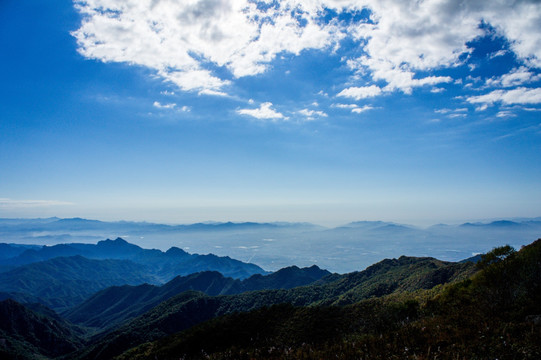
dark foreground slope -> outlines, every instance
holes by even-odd
[[[157,283],[157,279],[149,273],[148,268],[128,260],[93,260],[78,256],[53,258],[49,260],[21,266],[4,273],[0,273],[0,291],[7,293],[16,293],[11,297],[24,300],[25,296],[16,294],[24,294],[28,297],[34,297],[47,306],[59,311],[80,303],[92,294],[109,286],[127,284]]]
[[[75,330],[64,321],[56,316],[49,310],[44,308],[37,312],[10,299],[0,302],[0,359],[36,359],[51,358],[75,351],[83,346]]]
[[[272,305],[285,303],[297,306],[319,306],[337,304],[343,305],[354,303],[367,298],[431,288],[439,284],[466,277],[473,272],[473,263],[463,264],[448,263],[430,258],[420,258],[402,257],[398,259],[385,260],[368,268],[364,271],[343,275],[330,275],[312,285],[285,290],[272,290],[254,291],[235,295],[211,297],[200,292],[188,292],[167,300],[146,313],[97,340],[93,345],[75,356],[86,359],[108,359],[118,355],[132,347],[187,329],[195,325],[222,315],[250,311]],[[258,323],[262,327],[266,327],[265,323]]]
[[[202,272],[185,276],[179,276],[161,286],[146,284],[135,286],[113,286],[98,292],[81,304],[61,314],[72,322],[83,326],[101,329],[113,327],[122,322],[140,315],[162,302],[183,292],[191,290],[199,291],[212,296],[230,294],[237,294],[248,291],[267,289],[287,289],[310,284],[330,274],[327,270],[319,269],[316,265],[309,268],[300,268],[292,266],[268,275],[257,274],[247,279],[242,280],[225,277],[217,272]]]
[[[432,289],[413,293],[405,293],[364,300],[348,306],[295,307],[289,304],[264,307],[250,312],[230,314],[196,326],[184,332],[142,345],[123,354],[119,359],[203,359],[405,359],[541,359],[541,239],[516,253],[503,249],[498,249],[486,256],[479,266],[482,270],[468,279]]]

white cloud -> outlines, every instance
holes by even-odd
[[[73,205],[73,203],[69,202],[53,200],[15,200],[7,198],[0,198],[0,208],[19,208],[38,207],[61,206],[69,205]]]
[[[484,33],[479,25],[483,22],[490,24],[501,35],[508,39],[516,56],[531,66],[541,67],[541,36],[539,36],[539,24],[541,20],[541,7],[538,3],[526,0],[512,1],[501,0],[489,1],[456,1],[452,0],[430,1],[377,0],[358,3],[359,7],[365,6],[372,11],[371,18],[373,24],[352,24],[350,32],[367,43],[364,47],[365,55],[347,64],[357,64],[356,69],[371,75],[372,79],[387,81],[389,90],[399,90],[409,93],[413,87],[452,81],[446,77],[419,78],[415,73],[434,70],[459,65],[470,51],[466,44]]]
[[[375,85],[360,87],[353,87],[347,88],[338,93],[337,96],[344,97],[353,98],[357,100],[366,98],[373,97],[380,95],[382,91],[381,88]]]
[[[303,109],[297,112],[309,118],[313,118],[315,116],[323,117],[327,117],[328,116],[325,112],[321,111],[305,109]]]
[[[500,111],[495,115],[499,118],[506,118],[511,117],[515,117],[518,116],[510,111],[508,111],[502,110],[504,111]]]
[[[445,114],[453,111],[453,110],[445,108],[446,109],[439,109],[435,110],[436,113],[441,114]]]
[[[356,113],[360,114],[361,113],[370,110],[375,109],[374,107],[369,105],[365,105],[361,107],[355,104],[344,104],[338,103],[331,105],[334,107],[343,109],[347,109],[351,110],[352,113]]]
[[[490,55],[491,60],[493,58],[494,58],[505,55],[507,52],[507,50],[505,50],[501,49],[503,50],[498,50],[498,51]]]
[[[343,104],[339,103],[337,104],[333,104],[332,106],[334,107],[348,109],[356,108],[359,107],[355,104]]]
[[[153,104],[154,107],[161,109],[173,109],[177,106],[175,103],[163,104],[159,103],[161,102],[155,101]]]
[[[271,108],[273,104],[270,102],[266,102],[261,104],[259,108],[255,109],[240,109],[236,112],[242,115],[248,115],[256,118],[262,120],[268,119],[272,120],[283,119],[288,119],[284,115],[278,112]]]
[[[453,113],[446,116],[451,119],[456,118],[463,118],[467,116],[467,114],[461,113]]]
[[[487,109],[488,107],[489,106],[485,103],[486,104],[483,104],[475,108],[475,111],[483,111]]]
[[[484,110],[489,105],[500,102],[507,105],[518,104],[541,104],[541,88],[527,88],[522,87],[510,90],[495,90],[487,94],[469,97],[465,100],[472,104],[481,104],[480,110]]]
[[[536,74],[531,71],[527,67],[522,66],[522,67],[514,69],[512,71],[497,78],[492,78],[487,80],[486,85],[490,87],[512,87],[521,85],[526,83],[535,82],[541,80],[541,74]]]
[[[435,113],[441,114],[445,114],[453,112],[458,113],[462,112],[466,112],[469,110],[466,108],[459,108],[453,109],[446,108],[442,109],[439,109],[435,110]]]
[[[357,113],[359,114],[364,112],[370,110],[374,109],[374,107],[367,105],[365,105],[365,106],[353,108],[351,111],[353,112],[351,113]]]
[[[332,24],[324,25],[317,21],[319,5],[303,12],[303,5],[294,1],[283,1],[279,6],[259,7],[253,2],[245,0],[189,0],[183,1],[163,0],[159,1],[141,0],[87,0],[76,2],[76,7],[83,16],[83,21],[79,29],[72,33],[77,40],[79,51],[83,56],[108,62],[121,62],[145,66],[155,70],[158,74],[186,91],[219,90],[230,84],[230,80],[219,78],[206,67],[208,63],[229,69],[234,77],[253,75],[264,72],[271,61],[282,51],[298,55],[303,49],[321,49],[329,46],[345,35],[336,30]]]
[[[466,44],[484,34],[480,23],[487,23],[500,35],[507,39],[512,53],[529,68],[541,66],[541,38],[540,33],[541,7],[537,1],[525,0],[464,1],[446,0],[407,1],[401,0],[284,0],[277,2],[262,1],[267,7],[248,0],[75,0],[76,7],[83,16],[82,24],[73,34],[77,41],[79,52],[85,57],[107,62],[118,62],[143,66],[154,70],[156,74],[175,84],[183,91],[195,91],[201,94],[224,95],[236,78],[260,74],[266,71],[276,57],[284,53],[299,55],[306,49],[326,49],[333,52],[339,48],[341,39],[348,37],[358,40],[364,56],[346,60],[351,69],[365,82],[367,77],[372,81],[385,83],[380,92],[364,93],[360,90],[357,96],[377,96],[386,91],[400,91],[410,94],[415,87],[453,82],[452,78],[431,73],[435,71],[460,65],[471,51]],[[337,13],[367,10],[371,19],[350,23],[340,22],[337,17],[330,21],[320,21],[326,9],[332,9]],[[523,75],[515,74],[515,78],[500,79],[503,87],[506,80],[515,85]],[[215,68],[228,69],[229,73],[222,71],[216,72]],[[496,52],[492,56],[501,56],[504,50]]]
[[[198,95],[202,95],[219,96],[224,96],[222,97],[228,96],[228,94],[222,91],[215,90],[211,89],[203,89],[198,92]]]

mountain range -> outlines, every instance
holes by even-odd
[[[94,293],[107,287],[117,285],[162,284],[180,275],[186,275],[202,271],[218,271],[225,276],[243,279],[255,274],[268,274],[263,269],[254,264],[246,263],[227,257],[220,257],[212,254],[204,255],[190,254],[178,248],[170,248],[167,252],[145,249],[118,238],[114,240],[104,240],[94,244],[60,244],[52,246],[25,248],[18,245],[2,244],[4,248],[17,250],[11,252],[15,257],[0,259],[0,299],[13,298],[27,302],[36,301],[48,306],[57,311],[62,311],[80,303]]]
[[[327,270],[322,270],[315,266],[300,269],[296,266],[282,269],[269,275],[254,275],[249,278],[242,280],[225,277],[220,273],[213,271],[200,272],[186,276],[178,276],[162,286],[158,286],[147,284],[136,286],[115,286],[99,291],[82,303],[61,314],[72,323],[102,330],[116,326],[120,323],[138,316],[174,296],[187,291],[199,291],[211,296],[233,294],[266,289],[287,289],[310,284],[330,274]]]
[[[4,258],[0,263],[5,267],[14,267],[52,259],[58,257],[81,256],[90,259],[104,259],[127,260],[150,267],[159,281],[167,281],[177,275],[183,275],[204,270],[216,270],[221,272],[225,275],[237,278],[245,278],[257,273],[266,273],[263,269],[253,264],[244,263],[227,257],[219,257],[212,254],[204,255],[190,254],[181,249],[174,247],[165,252],[154,249],[144,249],[120,238],[114,240],[107,239],[94,244],[75,243],[63,244],[27,249],[10,258]],[[2,243],[3,247],[17,248],[17,246]]]
[[[508,358],[537,359],[541,351],[539,339],[541,334],[541,239],[517,251],[508,246],[498,248],[471,261],[447,262],[428,257],[402,257],[383,260],[359,271],[344,274],[330,273],[315,266],[309,268],[287,267],[271,274],[257,274],[245,279],[233,279],[211,271],[176,277],[164,285],[113,286],[100,290],[85,301],[58,314],[40,304],[21,304],[11,299],[0,301],[0,357],[8,359],[60,358],[65,359],[222,359],[261,358],[266,359],[359,358],[380,359],[396,357],[405,358]],[[61,257],[45,261],[63,261],[71,257]]]
[[[296,306],[326,306],[351,304],[368,298],[432,288],[436,285],[463,278],[474,272],[474,265],[470,263],[459,264],[442,262],[431,258],[420,258],[402,257],[398,259],[387,259],[362,271],[344,275],[330,274],[309,285],[287,289],[251,291],[232,295],[210,296],[201,292],[194,291],[184,292],[165,301],[135,319],[121,325],[116,329],[94,337],[94,344],[88,347],[78,355],[83,359],[94,359],[111,358],[136,345],[155,340],[217,317],[237,312],[245,312],[277,304],[287,303]]]
[[[345,273],[362,269],[387,257],[414,256],[432,256],[445,261],[458,261],[479,253],[485,253],[494,247],[509,244],[517,249],[538,237],[541,232],[541,219],[502,219],[451,225],[440,224],[424,228],[411,225],[380,221],[359,221],[331,228],[305,223],[256,223],[252,222],[234,223],[229,222],[223,223],[213,222],[182,225],[173,225],[125,221],[109,222],[77,218],[69,219],[50,218],[46,219],[0,219],[0,238],[5,243],[55,245],[61,243],[95,243],[103,239],[120,237],[143,248],[156,248],[164,252],[172,246],[194,254],[215,254],[223,257],[228,256],[245,262],[257,264],[266,270],[275,271],[281,268],[294,265],[305,267],[315,264],[332,272]]]

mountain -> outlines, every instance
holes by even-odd
[[[229,314],[191,327],[187,330],[134,348],[117,357],[121,360],[160,359],[198,359],[203,357],[217,359],[256,358],[277,359],[287,358],[304,359],[389,359],[394,358],[413,359],[417,358],[436,359],[538,359],[541,352],[541,284],[541,239],[515,253],[504,248],[497,249],[483,257],[479,266],[481,270],[466,279],[428,290],[362,300],[348,306],[321,306],[297,307],[287,304],[264,307],[247,312]]]
[[[472,223],[468,222],[460,225],[460,227],[473,228],[479,228],[496,230],[500,229],[505,230],[513,230],[515,231],[523,229],[535,229],[541,227],[541,221],[533,219],[520,221],[502,220],[498,220],[490,222],[480,222]]]
[[[59,257],[44,261],[21,266],[15,269],[0,274],[0,291],[6,293],[17,293],[26,294],[40,299],[42,303],[58,311],[62,310],[80,303],[92,294],[109,286],[127,284],[158,283],[157,279],[151,275],[149,270],[146,266],[126,260],[93,260],[78,256]]]
[[[180,276],[161,286],[155,286],[147,284],[136,286],[117,286],[108,288],[98,292],[82,303],[66,311],[62,315],[71,322],[88,327],[102,329],[112,327],[122,322],[140,315],[162,302],[176,295],[189,290],[199,291],[211,296],[242,293],[242,292],[266,289],[287,289],[312,283],[330,274],[328,271],[320,269],[316,266],[300,269],[294,266],[266,275],[254,275],[247,279],[242,280],[227,278],[217,272],[203,272],[189,275],[184,277]]]
[[[458,261],[469,257],[476,253],[484,253],[496,246],[508,244],[516,248],[529,243],[541,233],[541,221],[535,218],[527,219],[497,219],[471,225],[443,225],[424,228],[403,224],[379,221],[359,221],[331,229],[305,223],[262,223],[248,222],[242,223],[214,222],[177,225],[122,221],[108,222],[76,218],[72,219],[0,219],[0,238],[4,242],[24,244],[54,244],[94,243],[107,238],[114,239],[120,237],[143,248],[156,248],[165,251],[173,245],[193,253],[226,256],[247,262],[253,262],[265,269],[274,271],[292,265],[303,267],[315,264],[332,272],[346,273],[365,268],[387,257],[412,256],[429,256],[448,261]],[[225,274],[234,277],[250,277],[253,273],[235,274]],[[7,269],[0,258],[0,272]],[[76,254],[91,258],[101,258],[96,255]],[[180,274],[167,274],[173,276],[161,280],[165,282]],[[200,270],[213,270],[225,272],[217,268]]]
[[[83,244],[79,243],[61,244],[50,246],[44,246],[38,249],[29,249],[12,258],[2,260],[0,264],[4,266],[19,266],[47,260],[57,257],[82,256],[91,259],[106,259],[129,260],[148,267],[150,272],[163,283],[178,275],[185,275],[206,270],[218,271],[227,276],[238,278],[246,278],[254,274],[265,274],[266,272],[257,265],[246,263],[227,257],[221,257],[211,254],[206,255],[190,254],[178,248],[172,248],[165,252],[154,249],[144,249],[120,238],[113,240],[107,239],[94,244]]]
[[[323,306],[352,304],[364,299],[392,294],[398,294],[421,289],[430,289],[437,285],[464,278],[474,272],[475,265],[471,263],[460,264],[443,262],[432,258],[422,258],[402,257],[398,259],[387,259],[360,272],[342,275],[332,274],[311,285],[284,290],[265,290],[245,292],[237,295],[208,296],[200,292],[187,292],[166,300],[146,313],[102,336],[91,346],[77,356],[84,359],[104,359],[111,358],[134,346],[183,330],[205,321],[227,314],[249,311],[276,304],[287,303],[296,306]]]
[[[5,359],[40,359],[57,357],[74,351],[81,348],[83,344],[78,335],[72,327],[57,317],[48,316],[46,310],[42,308],[38,311],[34,311],[27,307],[20,304],[13,300],[9,299],[0,302],[0,358]]]
[[[156,231],[172,232],[187,231],[185,232],[202,231],[220,231],[243,230],[269,228],[288,228],[301,227],[306,229],[313,228],[322,228],[318,226],[308,223],[295,223],[285,222],[267,223],[245,222],[210,222],[181,225],[172,225],[143,222],[120,221],[110,222],[80,218],[68,218],[62,219],[53,217],[45,219],[10,219],[0,218],[0,232],[7,231],[14,233],[41,232],[65,232],[94,231],[123,233],[142,232],[158,232]]]
[[[0,260],[2,260],[15,257],[19,255],[29,248],[38,247],[36,246],[32,246],[18,245],[12,244],[0,243]]]

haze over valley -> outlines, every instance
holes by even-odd
[[[404,255],[415,256],[428,256],[447,261],[459,261],[480,253],[484,253],[495,247],[508,244],[518,248],[530,242],[541,234],[541,218],[501,220],[450,225],[440,224],[424,228],[409,225],[374,221],[360,221],[333,228],[329,228],[308,223],[199,223],[187,225],[171,225],[131,222],[106,222],[76,218],[65,219],[50,218],[46,219],[0,219],[0,235],[4,242],[26,244],[53,245],[61,243],[95,243],[101,240],[121,238],[144,248],[167,250],[171,247],[177,247],[191,253],[206,254],[210,253],[256,264],[269,271],[274,271],[294,264],[301,267],[315,265],[333,272],[343,273],[361,270],[382,259]]]

